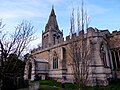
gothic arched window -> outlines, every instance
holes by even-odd
[[[58,59],[57,54],[58,53],[54,52],[53,61],[53,69],[57,69],[58,67]]]
[[[60,43],[60,36],[58,34],[57,38],[57,42]]]
[[[56,43],[56,34],[54,34],[53,37],[53,45],[57,44]]]
[[[62,48],[63,54],[62,67],[65,68],[66,68],[66,50],[63,46]]]

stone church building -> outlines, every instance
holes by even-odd
[[[71,67],[71,59],[69,53],[68,47],[73,37],[76,38],[82,37],[80,36],[82,35],[87,41],[87,45],[92,46],[93,48],[93,50],[91,50],[92,55],[91,60],[95,62],[94,65],[91,66],[95,68],[94,74],[95,76],[94,77],[90,77],[94,79],[96,77],[98,81],[99,80],[104,81],[104,85],[108,83],[108,78],[120,78],[120,71],[119,73],[120,67],[120,31],[114,31],[111,33],[110,34],[109,30],[99,30],[96,28],[89,27],[86,31],[86,33],[81,33],[81,31],[77,34],[79,35],[74,34],[71,36],[66,36],[66,39],[64,39],[63,35],[63,31],[60,30],[58,25],[54,9],[52,8],[48,21],[45,27],[45,29],[42,33],[42,46],[35,49],[31,51],[31,53],[33,56],[27,63],[26,61],[25,72],[25,78],[28,79],[28,78],[33,80],[33,77],[37,74],[42,78],[40,79],[45,79],[50,78],[58,80],[62,78],[63,75],[66,79],[66,81],[73,82],[74,82],[74,79]]]

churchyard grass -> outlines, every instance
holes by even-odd
[[[40,89],[38,90],[63,90],[62,88],[61,87],[61,83],[59,82],[57,82],[53,80],[40,80]],[[106,86],[101,86],[91,87],[89,86],[88,88],[87,86],[85,90],[120,90],[120,82],[115,82],[110,85]],[[77,90],[76,85],[71,83],[65,83],[65,89],[64,90],[73,90]]]

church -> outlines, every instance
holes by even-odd
[[[25,79],[29,79],[33,80],[36,73],[37,74],[38,74],[40,78],[44,80],[45,79],[51,78],[59,81],[63,76],[65,77],[66,81],[70,82],[74,82],[73,72],[72,69],[71,58],[69,54],[69,49],[67,48],[70,44],[70,40],[71,42],[72,38],[76,38],[78,40],[82,35],[84,39],[87,40],[86,44],[92,47],[92,49],[90,53],[92,53],[92,55],[90,59],[95,62],[89,67],[91,67],[95,69],[94,72],[94,77],[92,77],[93,75],[89,75],[91,79],[91,81],[95,78],[99,81],[103,81],[102,83],[103,85],[107,85],[108,83],[108,78],[120,78],[120,35],[120,31],[114,31],[111,33],[110,34],[109,30],[100,30],[96,28],[89,27],[86,31],[86,33],[81,33],[81,30],[78,34],[78,36],[75,32],[72,36],[66,36],[65,40],[63,36],[63,31],[60,30],[58,25],[56,15],[53,7],[50,13],[48,21],[45,27],[45,29],[42,33],[42,46],[35,49],[31,51],[31,53],[33,56],[30,60],[26,62],[25,71],[25,76],[24,74]]]

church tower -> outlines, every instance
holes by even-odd
[[[48,21],[45,27],[45,31],[42,33],[42,46],[43,48],[47,48],[54,45],[61,43],[63,40],[63,32],[60,31],[59,28],[56,18],[55,11],[54,13],[54,8],[52,7],[51,13],[50,13]]]

